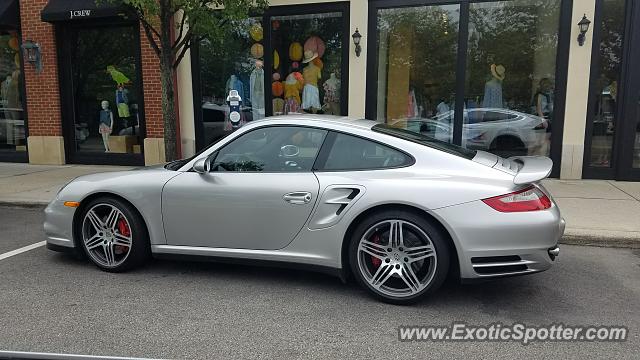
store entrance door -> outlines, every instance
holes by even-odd
[[[636,181],[640,180],[640,68],[634,65],[640,63],[640,48],[631,45],[640,42],[640,4],[629,0],[597,0],[596,5],[596,14],[594,30],[594,47],[592,63],[590,94],[585,145],[585,153],[582,177]]]
[[[114,21],[112,20],[59,24],[56,30],[61,78],[60,86],[66,155],[68,163],[95,164],[143,165],[142,145],[145,133],[142,98],[139,30],[135,23]]]

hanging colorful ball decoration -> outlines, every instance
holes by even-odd
[[[280,62],[280,58],[279,54],[277,50],[274,50],[273,59],[273,68],[277,70],[279,68]]]
[[[322,57],[325,51],[325,44],[323,40],[322,40],[317,36],[311,36],[311,37],[307,39],[304,45],[304,51],[311,51],[318,54],[318,57]]]
[[[263,29],[260,23],[254,23],[250,28],[249,32],[251,37],[255,41],[261,41],[263,38]]]
[[[17,51],[19,50],[19,45],[17,37],[14,36],[10,38],[8,42],[8,45],[12,50]]]
[[[297,70],[295,69],[299,69],[300,65],[299,62],[295,61],[291,64],[292,69]]]
[[[272,83],[272,92],[273,96],[278,97],[282,96],[284,92],[284,87],[283,83],[279,81],[276,81]]]
[[[274,81],[279,81],[281,79],[281,75],[279,73],[275,72],[276,73],[273,73],[272,77]]]
[[[290,45],[289,50],[289,56],[292,61],[299,61],[302,59],[303,55],[303,46],[298,42],[294,42]]]
[[[256,43],[252,45],[250,51],[251,54],[254,58],[259,59],[263,57],[264,53],[264,49],[262,44]]]

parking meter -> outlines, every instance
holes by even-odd
[[[230,90],[229,94],[226,100],[229,107],[229,120],[232,126],[232,129],[238,129],[241,125],[241,112],[240,106],[241,108],[242,99],[237,90]]]

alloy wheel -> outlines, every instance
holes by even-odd
[[[93,261],[102,266],[110,268],[115,268],[125,262],[131,251],[133,235],[131,229],[130,223],[121,210],[110,204],[100,203],[93,206],[85,213],[82,226],[82,241],[87,253]]]
[[[385,295],[395,298],[403,298],[412,296],[421,292],[430,285],[436,272],[437,262],[437,256],[435,247],[429,236],[422,229],[410,222],[398,219],[382,221],[370,227],[359,241],[357,252],[358,268],[364,279],[373,290]]]

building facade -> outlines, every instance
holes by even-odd
[[[640,60],[640,48],[630,45],[640,41],[640,0],[457,0],[369,0],[333,1],[273,0],[266,11],[237,24],[237,30],[220,41],[203,40],[184,58],[176,73],[182,156],[189,156],[232,131],[227,115],[226,95],[233,89],[242,97],[241,122],[279,114],[318,113],[365,117],[429,135],[441,140],[502,155],[547,155],[555,161],[553,176],[569,179],[596,178],[640,181],[640,68],[632,66]],[[84,4],[55,0],[20,0],[18,21],[8,22],[0,36],[7,36],[0,76],[7,76],[3,96],[5,137],[0,134],[0,159],[38,163],[109,163],[114,164],[155,163],[163,160],[160,88],[157,61],[135,19],[122,8],[97,9],[92,0]],[[28,47],[38,42],[42,68],[38,70]],[[110,134],[101,131],[113,120]],[[20,89],[20,103],[15,102],[16,89]]]

